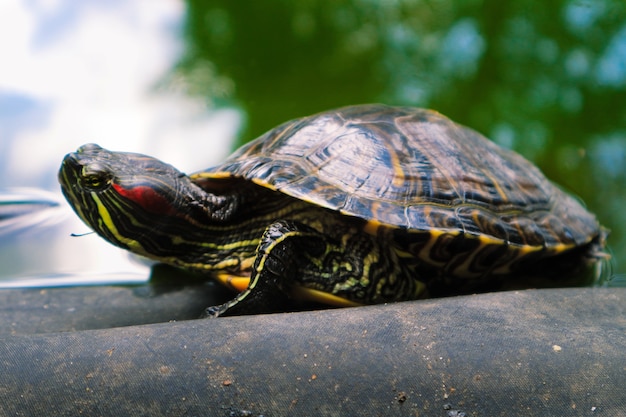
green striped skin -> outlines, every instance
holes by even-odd
[[[214,270],[226,269],[235,271],[244,260],[253,256],[267,222],[261,206],[259,212],[260,218],[242,218],[246,212],[235,212],[239,206],[248,207],[253,195],[238,193],[231,196],[211,196],[191,182],[189,178],[170,166],[155,159],[142,155],[126,153],[112,153],[94,145],[86,145],[65,158],[59,176],[63,193],[81,219],[109,242],[143,256],[189,269]],[[284,210],[282,202],[265,199],[266,209],[272,212]]]
[[[300,225],[302,230],[292,230],[290,239],[280,238],[298,247],[298,266],[292,273],[296,281],[288,284],[332,294],[337,297],[331,304],[367,304],[418,298],[423,287],[409,268],[398,261],[396,251],[382,240],[363,231],[363,220],[345,216],[245,181],[229,178],[218,180],[223,184],[218,188],[227,190],[219,195],[206,192],[173,167],[157,160],[143,155],[108,151],[90,143],[64,159],[59,175],[63,193],[80,218],[102,237],[115,245],[155,260],[190,270],[249,277],[264,233],[272,224],[281,219]],[[264,246],[278,246],[272,239]],[[264,265],[256,265],[257,272],[262,272]],[[238,302],[247,294],[239,295]]]
[[[144,256],[179,267],[212,273],[223,283],[239,277],[250,277],[249,287],[224,306],[209,311],[212,315],[252,313],[277,310],[280,297],[292,296],[340,305],[370,304],[473,291],[486,283],[506,282],[530,270],[565,272],[601,255],[607,233],[581,204],[548,181],[537,168],[515,153],[501,149],[477,133],[429,110],[375,105],[348,107],[287,122],[240,149],[219,166],[187,176],[169,165],[148,156],[108,151],[91,143],[66,156],[58,175],[64,194],[81,219],[109,242]]]

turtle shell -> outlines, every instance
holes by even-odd
[[[601,232],[595,217],[576,200],[548,181],[538,168],[516,153],[498,146],[473,130],[458,124],[433,110],[379,105],[360,105],[342,108],[286,122],[241,148],[220,165],[198,174],[204,178],[241,177],[299,199],[380,225],[420,232],[448,232],[505,244],[546,248],[558,251],[586,244]]]

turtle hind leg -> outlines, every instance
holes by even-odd
[[[276,221],[265,230],[258,247],[248,288],[231,300],[221,305],[208,307],[202,317],[211,317],[268,313],[285,311],[289,304],[291,290],[303,264],[311,257],[318,256],[326,250],[326,237],[311,227],[292,221]]]

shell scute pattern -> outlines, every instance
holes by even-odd
[[[512,226],[502,221],[492,222],[493,214],[480,207],[458,206],[455,211],[455,216],[459,219],[465,234],[473,236],[488,235],[496,239],[507,242],[514,241],[519,241],[519,237],[515,235]]]
[[[422,109],[390,107],[381,104],[349,107],[287,122],[245,146],[222,164],[208,171],[205,175],[224,173],[246,178],[294,197],[352,216],[375,221],[380,224],[416,232],[442,231],[496,246],[542,247],[559,251],[569,246],[585,244],[598,235],[599,223],[578,202],[548,181],[536,167],[515,153],[501,148],[471,129],[459,125],[436,112]],[[488,251],[465,262],[483,263],[494,256]],[[493,248],[494,253],[506,249]]]
[[[545,242],[540,226],[530,217],[514,215],[503,215],[501,218],[503,223],[510,225],[513,231],[511,232],[513,236],[517,236],[522,245],[529,246],[543,246]]]

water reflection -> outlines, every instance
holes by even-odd
[[[0,288],[31,286],[51,286],[85,284],[105,284],[145,282],[149,275],[149,265],[104,242],[84,226],[58,194],[29,189],[0,191]]]

